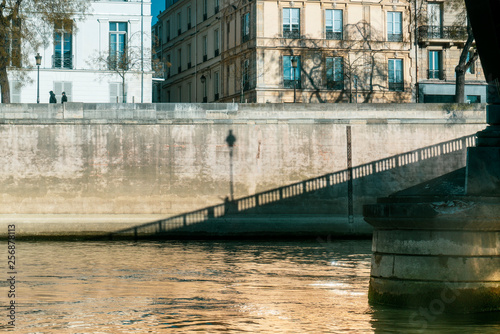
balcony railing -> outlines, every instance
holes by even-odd
[[[389,90],[392,91],[404,91],[404,83],[400,82],[389,82]]]
[[[420,40],[434,40],[438,39],[453,40],[463,40],[467,39],[467,31],[466,27],[462,26],[420,26],[418,30]]]
[[[403,40],[403,35],[401,34],[388,34],[387,36],[387,40],[390,42],[402,42]]]
[[[55,68],[73,69],[73,56],[71,55],[62,55],[64,56],[58,55],[53,55],[52,58],[52,67]]]
[[[301,89],[301,84],[300,80],[286,80],[285,78],[284,83],[284,87],[287,88],[293,89],[294,87],[294,81],[295,83],[295,88],[297,89]]]
[[[439,69],[433,70],[435,69],[429,69],[428,72],[428,78],[431,79],[438,79],[442,80],[443,78],[443,71]]]
[[[343,38],[343,34],[344,33],[340,32],[327,31],[326,34],[326,39],[333,40],[342,40]]]
[[[295,39],[299,39],[300,37],[300,31],[298,30],[284,30],[283,32],[283,36],[284,38]]]
[[[328,81],[327,84],[327,88],[331,90],[343,90],[344,88],[344,82],[342,81]]]

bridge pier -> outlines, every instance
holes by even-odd
[[[364,206],[365,220],[374,227],[372,264],[369,291],[370,302],[402,307],[419,308],[436,313],[450,312],[461,313],[500,311],[500,168],[499,162],[500,142],[500,108],[496,105],[487,107],[489,127],[478,134],[478,147],[468,149],[467,167],[385,198],[378,199],[378,203]]]
[[[365,219],[374,226],[372,264],[369,291],[369,300],[374,303],[413,308],[422,308],[435,315],[442,313],[467,313],[500,310],[500,220],[498,198],[482,199],[471,197],[441,201],[434,197],[402,197],[383,200],[379,204],[365,207]]]

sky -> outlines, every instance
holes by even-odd
[[[160,11],[163,11],[165,8],[165,0],[151,0],[152,3],[151,8],[152,20],[152,24],[155,24],[157,21],[157,17]]]

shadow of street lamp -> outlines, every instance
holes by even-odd
[[[233,135],[232,130],[229,130],[229,134],[226,138],[226,142],[229,148],[230,162],[230,200],[233,201],[234,199],[234,195],[233,174],[233,154],[234,144],[236,141],[236,137]]]

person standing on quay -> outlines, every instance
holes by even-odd
[[[53,91],[51,91],[49,92],[50,96],[49,103],[57,103],[57,100],[55,95]]]
[[[64,103],[68,101],[67,97],[65,93],[66,92],[62,92],[61,104],[62,103]]]

